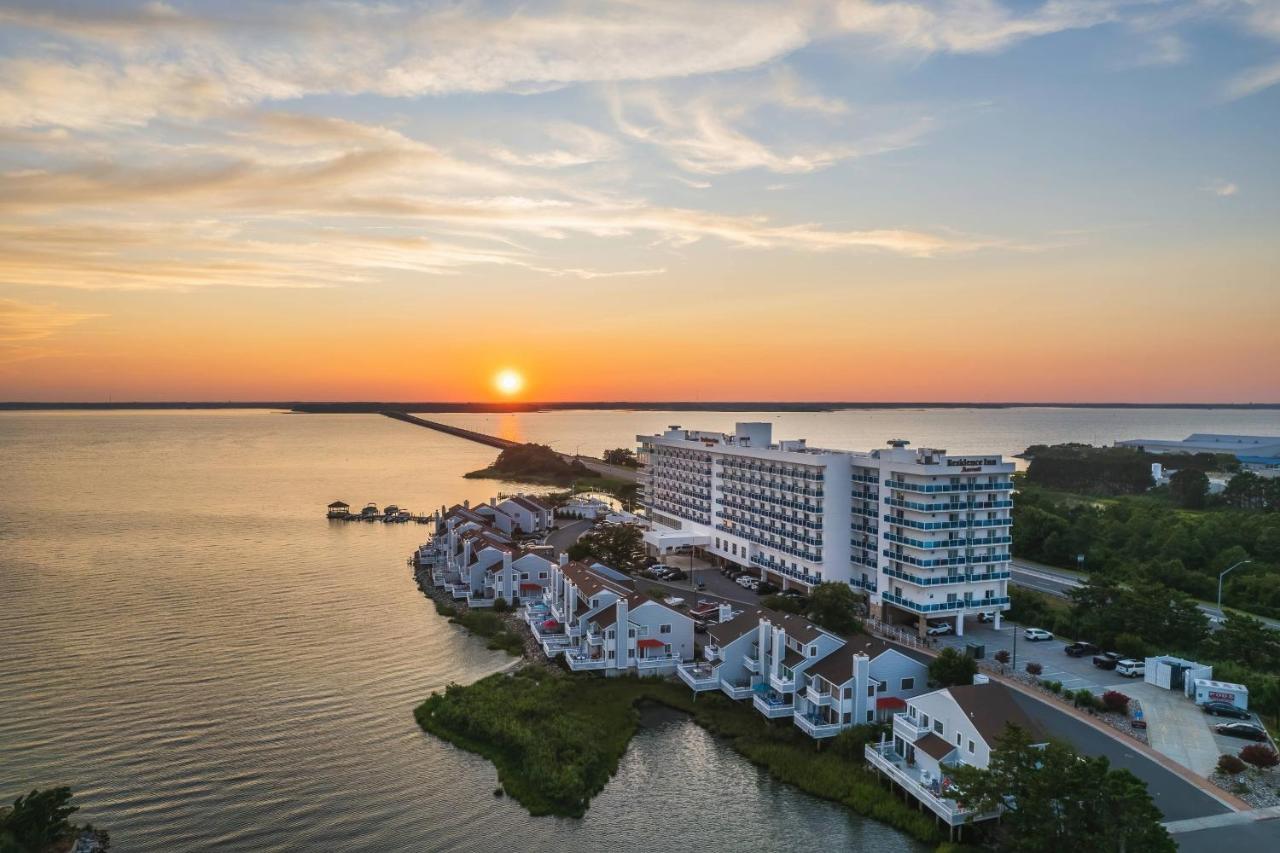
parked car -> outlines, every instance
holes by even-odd
[[[1095,667],[1106,670],[1114,670],[1122,657],[1118,652],[1104,652],[1099,655],[1093,657],[1092,662]]]
[[[768,581],[761,581],[757,590],[760,595],[769,595],[778,593],[779,589],[776,585]]]
[[[780,593],[781,595],[791,597],[803,597],[804,593],[794,588],[788,588]]]
[[[1131,659],[1125,659],[1118,662],[1116,668],[1117,675],[1129,678],[1140,678],[1144,676],[1145,672],[1145,662],[1141,660]]]
[[[994,622],[997,614],[993,611],[989,612],[983,612],[979,613],[977,618],[979,623],[989,623]]]
[[[1252,714],[1246,710],[1240,708],[1228,702],[1218,701],[1211,701],[1202,705],[1202,710],[1209,715],[1230,717],[1241,720],[1252,720]]]
[[[1099,652],[1099,648],[1095,645],[1091,643],[1083,641],[1078,641],[1067,645],[1064,649],[1065,653],[1069,656],[1076,657],[1082,657],[1086,655],[1092,655]]]
[[[1237,722],[1218,724],[1214,727],[1216,732],[1223,735],[1257,741],[1267,741],[1267,735],[1264,729],[1251,723]]]
[[[1024,638],[1029,641],[1035,642],[1052,640],[1054,637],[1052,633],[1046,630],[1038,628],[1026,628],[1024,631]]]
[[[953,633],[954,629],[950,622],[941,622],[928,625],[926,633],[930,636],[941,636]]]
[[[672,569],[666,574],[666,579],[672,581],[678,581],[685,580],[689,577],[685,571],[677,569]]]

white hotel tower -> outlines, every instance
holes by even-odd
[[[872,613],[889,622],[915,622],[922,632],[927,622],[953,618],[957,634],[963,634],[965,616],[995,613],[1008,609],[1013,464],[996,455],[952,457],[942,450],[906,448],[906,441],[892,441],[887,449],[862,452],[809,448],[803,440],[773,442],[769,423],[738,423],[733,434],[687,430],[674,425],[660,435],[639,435],[640,493],[653,527],[645,534],[646,543],[661,554],[681,545],[693,546],[715,559],[752,569],[782,587],[807,588],[826,581],[844,582],[868,595]]]

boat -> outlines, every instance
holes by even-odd
[[[365,505],[362,509],[360,515],[361,519],[371,521],[379,517],[379,513],[378,506],[372,502]]]

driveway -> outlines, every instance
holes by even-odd
[[[1151,746],[1166,756],[1202,776],[1208,776],[1214,769],[1221,753],[1210,726],[1211,719],[1180,691],[1172,691],[1139,681],[1135,683],[1115,685],[1115,688],[1140,701],[1148,724],[1147,734]]]

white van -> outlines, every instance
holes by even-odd
[[[1118,675],[1130,678],[1143,678],[1145,671],[1145,663],[1143,660],[1125,659],[1118,662],[1116,666],[1116,673]]]

